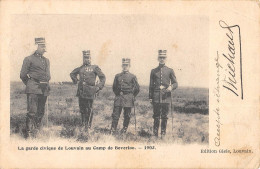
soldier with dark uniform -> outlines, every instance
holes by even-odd
[[[158,137],[158,131],[160,123],[160,118],[161,120],[161,134],[162,138],[164,137],[166,133],[167,121],[168,117],[167,117],[169,110],[169,105],[171,102],[171,91],[175,90],[178,86],[178,84],[173,69],[167,67],[165,64],[167,56],[167,50],[159,50],[158,52],[158,56],[159,66],[154,69],[151,70],[150,78],[149,93],[149,99],[150,101],[153,105],[153,110],[154,114],[153,115],[154,121],[153,132],[154,136]]]
[[[45,110],[45,105],[50,89],[49,85],[50,75],[50,64],[49,60],[42,55],[46,52],[45,38],[35,38],[35,44],[39,46],[36,51],[31,55],[24,59],[20,74],[21,79],[26,86],[25,92],[27,95],[27,105],[26,128],[27,133],[26,137],[32,138],[32,131],[35,129],[39,129]]]
[[[92,107],[93,101],[95,97],[97,92],[101,90],[104,87],[106,79],[105,75],[103,73],[100,68],[96,65],[91,65],[91,61],[90,50],[86,50],[88,51],[83,51],[83,65],[73,70],[70,74],[70,76],[74,84],[77,84],[78,80],[79,81],[78,86],[77,93],[76,97],[77,96],[79,100],[79,106],[82,119],[82,124],[84,129],[88,134],[88,129],[90,126],[90,120],[91,122],[93,116]],[[97,85],[96,83],[96,78],[98,76],[100,81]],[[79,79],[77,77],[79,74]]]
[[[122,61],[122,67],[123,71],[115,76],[113,84],[113,91],[115,95],[114,106],[112,117],[111,134],[115,134],[120,116],[122,109],[124,109],[124,116],[123,129],[121,130],[121,134],[126,133],[130,120],[131,113],[131,109],[134,105],[135,98],[139,92],[139,85],[137,81],[137,79],[135,75],[129,72],[130,64],[130,59],[128,58],[123,58]]]

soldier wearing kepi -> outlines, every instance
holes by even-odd
[[[77,94],[77,95],[79,99],[79,106],[82,119],[82,124],[84,128],[84,131],[88,133],[89,124],[92,119],[93,115],[92,108],[93,101],[95,97],[97,92],[101,90],[104,87],[106,79],[105,75],[97,65],[91,65],[91,61],[90,50],[86,50],[88,51],[83,51],[83,65],[73,70],[70,74],[70,76],[74,84],[75,84],[79,81],[78,85]],[[100,81],[98,84],[94,84],[96,83],[96,78],[98,76]],[[79,80],[77,77],[79,74]]]
[[[169,105],[171,102],[171,91],[175,90],[178,86],[178,85],[175,74],[173,70],[173,69],[167,67],[165,64],[167,56],[167,50],[159,50],[158,52],[158,56],[159,66],[154,69],[152,69],[150,76],[149,95],[149,99],[150,101],[153,105],[153,109],[154,115],[153,113],[154,123],[153,130],[154,136],[158,137],[158,131],[160,123],[160,118],[161,120],[161,136],[164,137],[166,133],[167,121],[168,117],[167,117],[169,110]]]
[[[32,131],[35,129],[39,129],[45,110],[45,105],[50,89],[49,85],[50,75],[50,64],[49,60],[42,55],[46,52],[45,38],[35,38],[35,44],[39,46],[36,51],[31,55],[24,59],[20,74],[21,79],[26,86],[25,92],[27,95],[27,106],[26,127],[27,133],[26,137],[32,137]]]
[[[136,76],[129,72],[130,64],[130,59],[128,58],[123,58],[122,61],[122,67],[123,71],[115,76],[113,84],[113,91],[115,95],[114,106],[112,117],[111,134],[115,134],[122,109],[124,109],[124,116],[123,129],[121,130],[121,134],[126,133],[130,120],[131,113],[131,109],[134,105],[135,98],[139,92],[139,84],[138,84]]]

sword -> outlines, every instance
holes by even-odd
[[[45,118],[44,117],[45,114],[47,114],[46,122],[47,128],[49,127],[48,122],[48,113],[49,115],[48,106],[48,96],[46,96],[46,99],[44,105],[44,110],[43,114],[44,112],[43,116],[39,117],[40,116],[36,116],[34,119],[33,126],[37,128],[38,130],[40,126],[42,122],[42,120],[43,122]],[[39,84],[39,86],[42,92],[43,97],[45,92],[45,91],[48,86],[48,83],[46,82],[38,82]]]
[[[91,128],[92,124],[93,116],[93,108],[91,108],[90,118],[89,119],[88,128]],[[93,105],[92,104],[92,106],[93,106]]]
[[[92,125],[93,117],[93,113],[94,115],[93,110],[94,99],[93,100],[93,101],[91,109],[90,116],[88,124],[88,128],[90,129]],[[97,97],[97,93],[96,92],[94,97],[95,99]]]
[[[47,116],[46,120],[47,126],[47,128],[49,128],[48,121],[49,112],[48,105],[48,97],[50,96],[47,96],[46,100],[44,114],[45,112]],[[43,90],[42,88],[42,90],[43,95],[45,91],[48,86],[45,86],[47,87]],[[40,82],[40,84],[46,84],[46,82]]]
[[[93,117],[94,112],[93,114],[93,109],[94,99],[98,96],[98,92],[96,93],[95,93],[93,101],[91,110],[90,115],[90,116],[88,124],[88,128],[90,129],[92,125]],[[99,81],[98,80],[94,83],[96,83],[95,85],[95,87],[97,83],[98,85]]]

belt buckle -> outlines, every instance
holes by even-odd
[[[38,82],[42,84],[47,84],[49,82]]]

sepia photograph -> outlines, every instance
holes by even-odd
[[[199,16],[162,17],[158,16],[112,15],[15,15],[12,19],[13,27],[11,44],[13,47],[11,60],[10,105],[10,134],[12,139],[33,139],[41,141],[50,141],[54,139],[65,139],[83,142],[103,142],[107,141],[124,142],[151,142],[188,144],[193,143],[208,144],[209,126],[208,114],[209,95],[208,82],[209,78],[208,67],[208,37],[209,21],[207,17]]]

